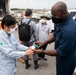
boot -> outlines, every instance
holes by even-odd
[[[37,60],[34,60],[34,66],[35,64],[34,69],[36,69],[40,66],[39,65]]]
[[[28,69],[31,65],[32,64],[28,64],[28,60],[25,60],[26,67],[24,68]]]

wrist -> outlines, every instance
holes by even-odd
[[[41,53],[44,53],[44,50],[42,50]]]
[[[25,56],[28,56],[27,53],[28,52],[25,52]]]
[[[26,51],[24,55],[26,56]]]

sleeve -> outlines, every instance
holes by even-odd
[[[38,32],[38,38],[39,36],[39,22],[36,26],[36,28]]]
[[[62,56],[66,56],[68,53],[73,47],[75,43],[76,38],[75,40],[76,37],[74,36],[76,36],[74,32],[72,31],[66,31],[62,33],[62,36],[60,41],[59,46],[56,50],[59,55]]]
[[[13,58],[19,58],[24,56],[25,54],[25,52],[19,51],[16,50],[16,51],[11,48],[10,45],[8,45],[3,41],[0,39],[0,52],[2,52],[5,56]]]
[[[18,43],[16,45],[16,49],[21,51],[25,51],[29,48],[26,46],[22,45]]]
[[[39,29],[38,24],[37,23],[36,28],[38,31]]]
[[[38,37],[38,31],[35,23],[32,21],[33,33],[35,37],[36,42],[39,38]]]
[[[11,37],[15,38],[12,40],[15,41],[16,45],[15,48],[16,46],[16,50],[24,51],[28,49],[28,47],[23,45],[19,43],[18,42],[15,37],[14,35]]]
[[[53,35],[56,37],[58,26],[59,25],[54,24],[54,30]]]
[[[54,37],[56,37],[56,31],[53,32]]]

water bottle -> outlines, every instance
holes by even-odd
[[[32,47],[32,49],[38,49],[38,45],[37,44],[33,44]]]

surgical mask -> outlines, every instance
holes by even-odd
[[[52,17],[52,22],[56,24],[63,22],[64,21],[60,18],[58,18]]]
[[[46,23],[46,20],[42,19],[41,18],[40,23]]]
[[[12,33],[15,32],[16,28],[11,28],[9,32],[7,33],[10,34]]]

